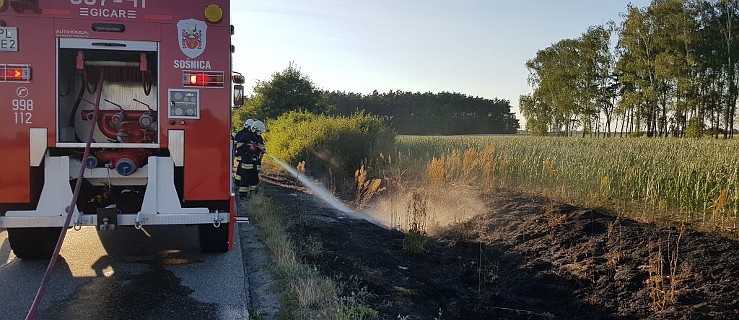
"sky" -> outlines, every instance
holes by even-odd
[[[269,81],[273,73],[285,70],[292,61],[320,89],[368,94],[375,90],[382,92],[397,90],[416,92],[455,92],[490,99],[495,98],[509,100],[518,118],[522,119],[518,109],[519,96],[533,92],[527,81],[528,71],[525,67],[526,61],[535,57],[537,51],[548,47],[562,39],[579,37],[591,26],[604,24],[611,20],[620,23],[629,3],[639,7],[648,6],[649,0],[421,0],[381,0],[363,1],[341,0],[232,0],[232,24],[236,27],[233,40],[236,50],[233,58],[234,70],[245,75],[247,96],[257,81]]]

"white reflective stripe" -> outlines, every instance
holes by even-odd
[[[184,166],[184,142],[185,138],[184,134],[184,130],[168,130],[168,146],[170,154],[175,166],[180,167]]]
[[[252,164],[242,164],[242,169],[253,169],[254,167],[254,165]]]
[[[47,128],[30,128],[30,165],[34,167],[40,166],[44,158],[46,152],[47,146]]]

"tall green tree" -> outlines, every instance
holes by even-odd
[[[710,122],[717,138],[719,133],[718,127],[722,125],[725,138],[733,135],[739,83],[739,0],[696,0],[694,4],[699,24],[699,32],[701,36],[699,62],[702,67],[702,71],[706,73],[706,80],[703,84],[706,92],[705,106],[706,110],[711,116]]]
[[[578,114],[579,91],[577,78],[580,71],[576,59],[578,52],[577,40],[571,39],[564,39],[547,48],[538,51],[536,57],[527,61],[526,66],[530,72],[528,82],[535,90],[531,97],[537,101],[533,105],[538,107],[527,111],[528,117],[534,117],[541,120],[547,116],[531,113],[535,111],[540,113],[548,110],[551,114],[549,126],[550,130],[558,134],[569,133],[572,121],[574,116]]]
[[[624,85],[622,92],[622,108],[633,109],[632,115],[636,114],[637,119],[631,121],[637,123],[636,129],[639,130],[642,117],[646,120],[647,130],[647,136],[653,136],[656,130],[659,90],[666,88],[657,77],[655,69],[656,56],[658,52],[655,37],[655,22],[647,8],[641,9],[629,4],[622,27],[618,44],[621,52],[617,68],[620,75],[620,80]]]
[[[739,92],[739,0],[652,0],[649,6],[642,9],[628,4],[619,27],[612,23],[606,27],[590,27],[580,38],[562,40],[538,52],[526,65],[530,73],[528,80],[533,89],[533,94],[521,97],[522,110],[537,132],[541,132],[542,121],[547,120],[548,131],[570,131],[570,124],[575,123],[585,131],[598,130],[604,118],[605,132],[610,132],[611,116],[621,120],[621,132],[645,131],[647,136],[682,136],[690,123],[693,132],[707,124],[717,138],[722,132],[725,138],[732,137],[736,120],[736,111]],[[618,44],[614,50],[610,48],[610,38],[614,33],[618,33]]]
[[[689,111],[688,117],[693,126],[703,128],[707,119],[711,122],[711,127],[718,127],[718,122],[711,121],[719,110],[723,84],[721,68],[722,60],[719,56],[719,51],[722,41],[718,29],[714,6],[710,1],[698,0],[691,3],[695,15],[697,24],[696,37],[693,45],[696,56],[696,67],[694,71],[696,88]],[[693,130],[694,135],[699,130]]]
[[[535,89],[531,96],[522,96],[519,102],[526,118],[534,123],[535,132],[542,133],[542,122],[545,118],[550,121],[548,125],[549,129],[559,134],[570,134],[578,124],[584,128],[583,133],[597,130],[601,112],[605,112],[608,128],[613,109],[616,81],[613,71],[614,67],[613,53],[610,49],[611,28],[595,26],[589,28],[580,38],[562,40],[545,49],[538,51],[536,57],[527,61],[526,66],[529,71],[529,84]]]
[[[688,112],[696,100],[699,84],[696,73],[697,59],[696,51],[697,23],[692,6],[687,0],[653,0],[649,7],[641,9],[629,5],[620,31],[619,46],[621,57],[617,66],[623,85],[621,108],[631,109],[630,114],[637,118],[630,121],[637,124],[635,129],[640,131],[642,120],[644,120],[647,136],[667,136],[671,131],[675,136],[684,131]]]
[[[526,129],[531,135],[538,136],[547,136],[549,132],[549,125],[551,124],[551,120],[550,116],[552,115],[551,109],[540,99],[536,99],[531,95],[522,95],[519,99],[519,107],[526,121]]]
[[[299,68],[291,62],[285,70],[273,74],[271,80],[267,81],[259,81],[254,89],[254,95],[246,100],[244,107],[237,111],[237,119],[242,122],[248,118],[269,119],[274,119],[281,115],[290,111],[301,110],[316,114],[321,114],[329,112],[333,109],[326,101],[322,93],[307,76],[302,73]]]
[[[587,121],[588,126],[592,131],[599,132],[601,114],[605,119],[605,135],[609,135],[611,131],[611,123],[617,97],[618,79],[615,74],[615,56],[611,46],[611,38],[615,28],[612,23],[606,26],[591,26],[582,36],[579,40],[580,52],[579,62],[582,66],[583,72],[577,76],[583,87],[582,91],[584,117]]]
[[[664,87],[659,91],[660,95],[658,99],[660,113],[657,118],[657,134],[667,136],[670,130],[675,133],[685,127],[685,113],[689,102],[688,98],[694,90],[695,84],[692,72],[695,68],[695,60],[694,44],[696,25],[694,14],[690,9],[687,0],[654,0],[649,9],[655,21],[655,41],[658,51],[655,62],[655,71],[657,78],[661,80]]]

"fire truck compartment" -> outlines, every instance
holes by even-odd
[[[58,39],[57,62],[58,97],[57,104],[57,148],[83,148],[92,122],[96,120],[96,128],[93,137],[93,147],[102,148],[157,148],[159,140],[159,108],[158,75],[159,48],[157,42],[153,42],[88,39]],[[99,116],[97,120],[92,119],[98,90],[102,90],[99,103]],[[96,88],[101,75],[104,79],[101,88]]]

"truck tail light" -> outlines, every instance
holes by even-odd
[[[210,82],[210,77],[207,75],[190,75],[190,85],[204,85]]]
[[[183,74],[182,78],[183,82],[183,86],[188,87],[224,87],[225,83],[224,78],[224,72],[218,71],[183,71]]]
[[[12,65],[0,64],[0,82],[30,82],[31,78],[31,65]]]

